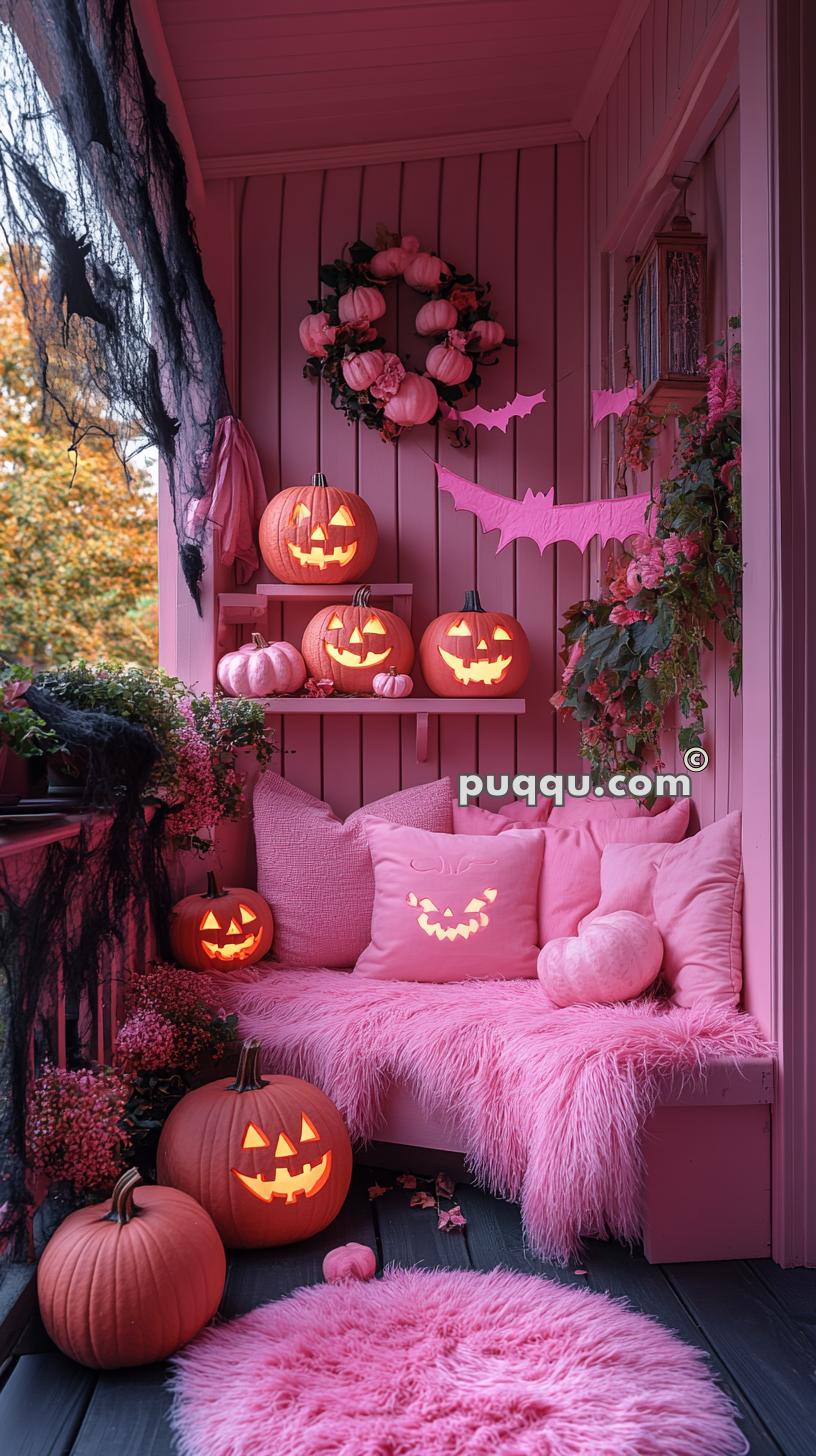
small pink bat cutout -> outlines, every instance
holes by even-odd
[[[501,534],[497,552],[519,537],[530,537],[543,553],[546,547],[560,541],[573,541],[582,552],[594,536],[599,536],[602,545],[613,539],[623,542],[630,535],[646,533],[646,512],[652,498],[648,492],[633,496],[560,505],[555,504],[553,487],[545,493],[528,490],[521,501],[503,496],[463,478],[437,463],[438,487],[452,495],[455,509],[472,511],[486,533],[498,529]]]
[[[637,382],[618,391],[604,390],[592,390],[592,423],[594,428],[610,414],[621,416],[627,411],[632,402],[638,398],[640,393],[640,384]]]
[[[497,429],[506,434],[510,419],[528,417],[535,407],[545,401],[545,390],[532,395],[516,394],[511,402],[497,409],[489,410],[477,405],[461,411],[451,407],[446,415],[447,419],[468,423],[475,427],[481,424],[490,430]]]

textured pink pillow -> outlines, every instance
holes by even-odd
[[[660,969],[663,951],[661,936],[652,920],[631,911],[618,911],[590,919],[577,936],[552,939],[541,950],[537,964],[538,976],[549,998],[556,1006],[563,1007],[575,1004],[607,1004],[639,996],[653,982]]]
[[[485,842],[485,836],[445,835],[368,820],[368,833],[375,878],[375,894],[370,943],[357,962],[355,974],[384,980],[399,979],[439,983],[469,979],[534,977],[538,952],[536,902],[542,855],[541,832],[510,830]]]
[[[275,919],[274,956],[289,967],[352,967],[370,938],[374,880],[364,822],[366,814],[439,832],[451,831],[451,791],[449,778],[403,790],[356,811],[344,823],[338,820],[330,806],[275,774],[267,773],[258,780],[253,798],[259,891],[272,907]]]
[[[672,991],[673,1002],[686,1008],[702,1002],[738,1005],[742,984],[741,919],[742,898],[741,815],[735,812],[707,826],[692,837],[674,845],[612,845],[604,851],[601,869],[602,894],[596,910],[583,924],[617,909],[635,910],[654,919],[664,941],[663,974]]]
[[[629,796],[618,798],[604,796],[600,798],[591,793],[584,798],[571,797],[566,799],[562,806],[554,805],[547,822],[552,827],[572,827],[602,820],[614,819],[655,817],[666,811],[675,801],[666,796],[657,798],[651,808],[646,808],[642,801]]]
[[[611,817],[580,826],[559,828],[548,825],[541,831],[545,842],[539,909],[539,928],[542,945],[555,938],[575,935],[580,921],[598,905],[601,891],[601,858],[607,845],[621,841],[634,844],[680,842],[687,829],[690,805],[688,799],[679,799],[660,815],[622,818]],[[639,906],[615,906],[610,908],[639,908]]]

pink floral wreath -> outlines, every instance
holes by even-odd
[[[300,323],[298,336],[308,356],[303,375],[323,379],[330,385],[332,405],[344,412],[349,420],[377,430],[385,440],[395,440],[405,429],[446,418],[454,404],[481,383],[477,367],[495,362],[499,348],[514,344],[493,315],[489,284],[480,284],[472,275],[459,273],[452,264],[421,248],[417,237],[394,235],[379,227],[376,248],[359,239],[330,264],[320,265],[320,282],[330,290],[323,298],[309,300],[311,312]],[[375,326],[388,308],[383,286],[400,281],[429,298],[417,311],[414,328],[420,337],[432,341],[421,372],[411,370],[398,354],[388,351]]]

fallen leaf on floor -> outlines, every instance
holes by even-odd
[[[416,1175],[404,1173],[399,1175],[396,1180],[404,1189],[415,1189],[417,1185]]]
[[[369,1186],[368,1193],[369,1200],[381,1197],[386,1193],[392,1190],[391,1186],[383,1186],[376,1184]]]
[[[455,1181],[448,1173],[439,1173],[436,1177],[435,1183],[437,1195],[448,1198],[452,1198],[455,1190]]]
[[[436,1208],[436,1202],[433,1196],[423,1191],[420,1191],[413,1194],[410,1200],[410,1207],[427,1208]]]
[[[466,1227],[467,1220],[458,1205],[454,1205],[453,1207],[439,1211],[438,1228],[441,1230],[449,1231],[455,1228]]]
[[[576,1269],[572,1272],[577,1275],[587,1275],[588,1271],[584,1269]]]

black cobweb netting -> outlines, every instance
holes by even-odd
[[[127,463],[137,451],[155,446],[166,468],[183,572],[197,605],[203,563],[201,531],[191,525],[191,503],[203,493],[202,475],[218,417],[231,413],[224,378],[222,339],[187,204],[185,164],[143,56],[128,0],[0,0],[0,223],[22,293],[42,373],[44,409],[65,424],[70,449],[76,450],[90,431],[103,431],[113,441],[124,468],[123,488],[127,486]]]

